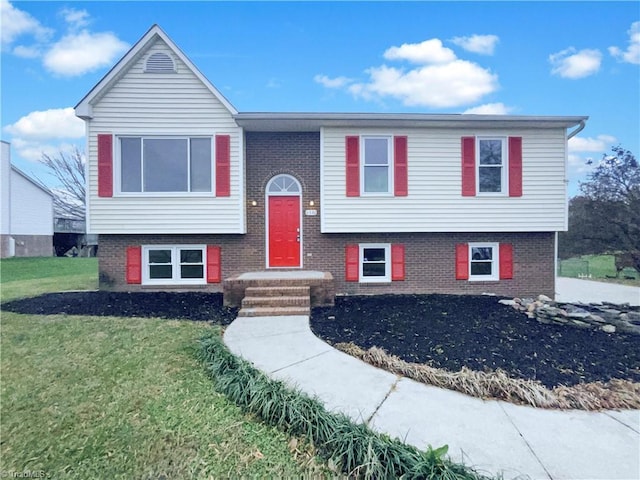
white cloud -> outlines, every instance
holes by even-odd
[[[475,102],[487,94],[496,90],[498,86],[497,77],[476,64],[462,60],[456,60],[449,63],[443,64],[422,66],[408,71],[384,65],[366,70],[370,77],[368,83],[355,83],[349,87],[349,91],[356,96],[369,100],[379,97],[392,97],[398,99],[406,106],[423,106],[441,108],[455,107]]]
[[[1,33],[0,35],[2,47],[7,47],[12,44],[15,40],[22,36],[33,36],[39,41],[44,41],[50,37],[52,30],[41,25],[40,22],[28,13],[15,7],[7,0],[0,0]]]
[[[498,89],[498,76],[475,63],[457,58],[453,51],[443,46],[440,39],[431,39],[415,44],[405,44],[388,48],[383,55],[388,60],[407,61],[418,65],[410,68],[396,67],[385,64],[368,68],[364,72],[369,76],[365,81],[359,81],[343,76],[331,78],[325,75],[315,75],[314,81],[328,88],[339,88],[344,89],[356,97],[369,101],[379,101],[385,98],[393,98],[408,106],[419,106],[439,108],[447,108],[475,103],[485,95]]]
[[[319,74],[314,76],[314,81],[322,85],[327,88],[341,88],[353,82],[353,80],[349,78],[342,76],[331,78],[326,75]]]
[[[42,52],[41,47],[37,45],[29,46],[17,45],[12,51],[13,54],[19,57],[26,58],[37,58],[41,56]]]
[[[474,34],[474,35],[462,37],[455,37],[450,41],[470,52],[486,55],[493,55],[496,46],[499,41],[499,37],[495,35],[480,35]]]
[[[64,17],[65,22],[69,24],[70,28],[77,29],[85,27],[89,24],[89,13],[85,10],[78,10],[71,8],[63,8],[60,13]]]
[[[18,121],[5,127],[4,130],[16,138],[13,143],[30,140],[58,139],[73,138],[82,138],[85,134],[84,122],[75,116],[73,107],[58,109],[53,109],[42,111],[34,111],[25,116],[21,117]]]
[[[593,152],[603,154],[611,148],[617,141],[616,137],[606,134],[602,134],[595,137],[583,137],[575,136],[568,140],[568,147],[570,152]]]
[[[513,111],[513,108],[506,105],[502,103],[489,103],[481,105],[468,109],[463,112],[465,114],[475,114],[498,115],[506,115]]]
[[[54,44],[44,57],[44,65],[49,71],[62,76],[77,76],[104,67],[112,65],[118,56],[122,54],[129,48],[128,44],[118,39],[114,34],[109,32],[99,33],[91,33],[85,29],[77,33],[68,34]]]
[[[571,47],[549,56],[549,60],[553,66],[552,74],[556,74],[564,78],[574,79],[583,78],[596,73],[600,68],[602,57],[600,50],[584,49],[577,52],[575,48]]]
[[[384,58],[390,60],[407,60],[413,63],[422,64],[444,64],[452,62],[456,60],[456,55],[451,49],[444,47],[441,41],[437,38],[424,41],[417,44],[404,44],[399,47],[394,46],[388,49],[384,53]]]
[[[623,51],[618,47],[613,46],[608,49],[610,54],[621,61],[634,64],[640,64],[640,21],[635,21],[631,26],[627,33],[629,34],[629,45],[626,51]]]

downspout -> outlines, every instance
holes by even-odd
[[[567,140],[571,139],[573,137],[583,130],[585,128],[586,124],[585,120],[581,120],[577,128],[573,131],[567,135]]]

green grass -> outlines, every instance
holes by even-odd
[[[621,273],[619,279],[613,278],[616,274],[614,255],[585,255],[583,256],[559,261],[558,275],[563,277],[580,278],[589,278],[593,280],[612,282],[630,285],[640,286],[640,274],[631,268],[625,268]],[[625,275],[635,277],[635,280],[625,279]]]
[[[288,447],[290,438],[244,414],[224,396],[213,391],[210,381],[195,358],[196,340],[212,328],[205,324],[149,319],[104,318],[69,316],[28,316],[3,312],[0,327],[2,346],[0,415],[2,430],[2,444],[0,448],[0,471],[44,471],[54,478],[188,478],[227,478],[231,476],[264,477],[295,477],[319,472],[311,456],[297,462]]]
[[[126,479],[254,477],[267,478],[327,476],[328,469],[317,461],[309,444],[292,438],[244,413],[224,396],[214,391],[210,380],[196,359],[197,339],[212,329],[207,324],[150,319],[53,315],[36,316],[2,312],[0,319],[0,438],[0,472],[43,472],[49,478],[101,478]],[[14,258],[0,262],[2,301],[53,291],[95,289],[97,285],[97,260],[82,258]]]
[[[97,258],[38,257],[30,258],[13,258],[0,260],[0,301],[8,301],[16,298],[34,296],[49,292],[71,290],[97,289],[98,280],[98,265]]]

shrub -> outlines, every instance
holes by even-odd
[[[272,380],[245,361],[233,355],[222,342],[220,331],[216,330],[201,339],[199,355],[214,383],[217,390],[226,395],[245,411],[257,415],[266,423],[277,427],[291,435],[305,437],[313,443],[319,454],[346,474],[359,478],[416,478],[458,480],[486,478],[469,468],[452,462],[446,458],[447,447],[423,451],[382,434],[373,431],[364,424],[355,424],[346,415],[328,412],[320,401],[288,387],[281,381]]]

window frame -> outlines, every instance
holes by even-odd
[[[476,196],[503,196],[508,195],[508,169],[509,165],[508,152],[508,137],[504,136],[476,136],[475,154],[476,186]],[[480,163],[480,145],[481,141],[489,141],[491,140],[496,140],[501,142],[501,162],[500,167],[501,169],[500,182],[501,180],[500,191],[492,192],[484,192],[480,190],[481,181],[480,180],[480,175],[481,169],[493,168],[497,168],[497,165],[493,166],[487,165],[482,166]]]
[[[142,285],[203,285],[207,283],[207,246],[198,244],[196,245],[142,245]],[[155,279],[150,277],[150,271],[149,252],[156,250],[170,250],[171,254],[172,278]],[[181,278],[181,271],[180,267],[183,265],[194,265],[194,263],[188,263],[182,264],[180,261],[180,252],[183,250],[200,250],[202,253],[202,259],[203,273],[202,278]]]
[[[476,242],[468,244],[468,253],[469,257],[468,266],[468,281],[500,281],[499,243],[491,242]],[[473,254],[473,248],[492,248],[491,271],[491,275],[472,275],[472,265],[474,262],[472,252]]]
[[[363,243],[358,245],[359,247],[359,283],[392,283],[392,269],[391,248],[391,244],[387,243]],[[385,276],[364,276],[364,267],[365,263],[383,263],[385,266]],[[365,257],[364,253],[365,249],[374,249],[372,248],[385,249],[385,258],[384,262],[375,261],[365,261]]]
[[[360,192],[361,196],[394,196],[394,137],[391,135],[377,134],[360,135]],[[379,192],[370,192],[366,191],[366,178],[365,174],[367,166],[366,161],[366,141],[372,139],[385,140],[387,143],[387,190]],[[373,164],[368,167],[380,167],[384,165]]]
[[[114,194],[123,197],[181,197],[185,196],[194,197],[208,197],[215,196],[216,178],[215,180],[216,168],[215,135],[163,135],[123,134],[115,134],[116,141],[114,150]],[[142,191],[144,184],[144,140],[186,140],[187,144],[187,180],[188,190],[184,191]],[[209,139],[211,155],[210,162],[211,182],[209,191],[191,192],[191,139]],[[141,191],[133,192],[122,190],[122,145],[121,138],[139,138],[141,151],[140,160],[140,185]]]

